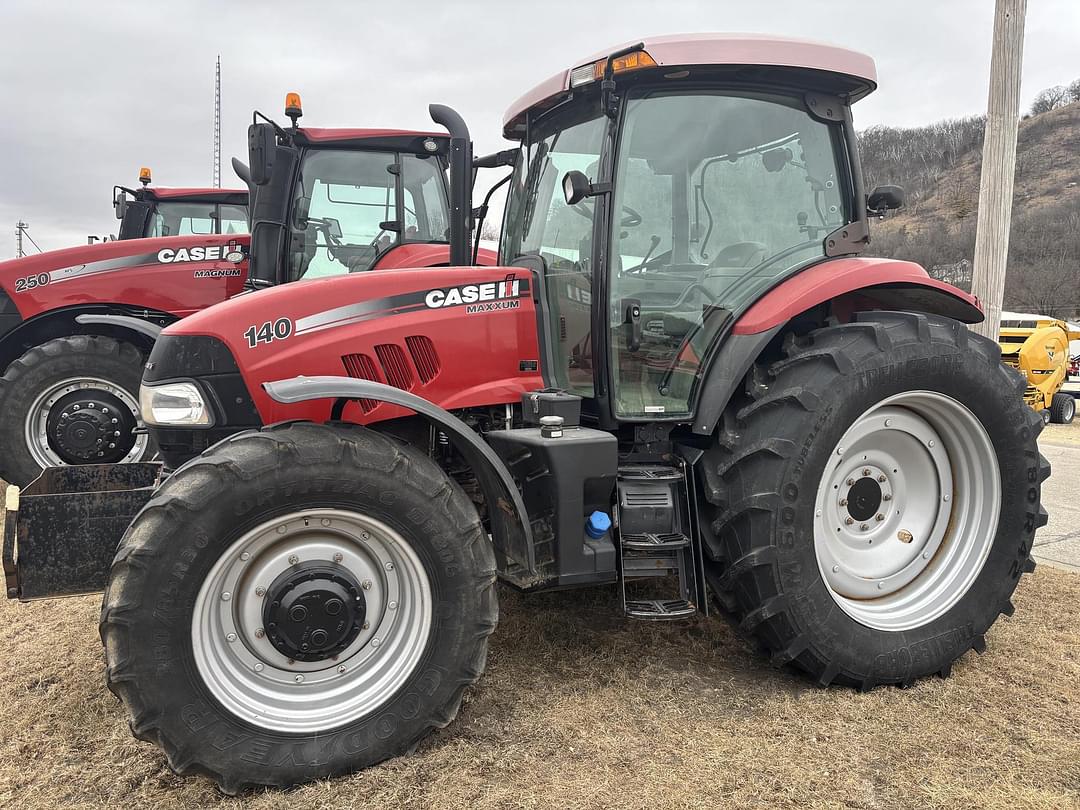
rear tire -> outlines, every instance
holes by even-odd
[[[1040,504],[1040,485],[1050,472],[1036,445],[1042,419],[1022,402],[1023,380],[1001,363],[998,346],[943,317],[906,313],[863,313],[856,322],[817,330],[804,339],[787,338],[784,358],[756,374],[751,398],[732,405],[705,463],[705,496],[715,506],[714,539],[706,544],[717,592],[778,666],[791,664],[821,684],[842,683],[866,690],[880,684],[906,685],[928,674],[948,675],[953,662],[971,648],[982,652],[985,634],[1000,613],[1012,614],[1011,595],[1021,575],[1035,569],[1030,554],[1035,530],[1047,521]],[[1001,486],[978,471],[995,467]],[[885,399],[901,407],[877,411]],[[974,489],[965,489],[964,478],[978,480]],[[902,500],[897,525],[889,523]]]
[[[488,637],[497,623],[494,553],[473,505],[458,486],[423,454],[362,426],[298,423],[239,434],[222,442],[174,472],[132,523],[119,546],[103,601],[101,624],[109,687],[127,707],[134,736],[160,745],[177,774],[206,773],[228,794],[255,785],[286,786],[357,770],[411,750],[422,738],[455,718],[465,688],[477,680],[485,667]],[[326,592],[346,588],[345,610],[322,597],[295,616],[303,589],[316,586]],[[289,624],[325,614],[347,618],[323,631],[306,627],[288,638]]]
[[[1060,424],[1069,424],[1073,421],[1076,411],[1076,405],[1074,397],[1070,394],[1063,392],[1058,392],[1052,396],[1050,410],[1050,419],[1053,423]]]
[[[51,340],[32,348],[10,364],[0,381],[0,479],[23,486],[34,480],[45,466],[142,461],[151,458],[156,451],[148,435],[132,435],[138,420],[138,397],[145,357],[134,346],[104,336],[74,335]],[[73,418],[60,421],[57,411]]]

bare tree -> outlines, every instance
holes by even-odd
[[[1048,112],[1070,103],[1071,86],[1058,85],[1045,89],[1037,94],[1033,102],[1030,113],[1032,115],[1037,115]]]

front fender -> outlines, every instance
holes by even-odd
[[[530,524],[526,507],[510,473],[498,455],[466,424],[449,412],[418,396],[382,383],[345,377],[319,376],[315,377],[300,377],[266,383],[262,387],[273,400],[285,404],[318,399],[353,400],[358,399],[378,400],[410,409],[426,419],[447,435],[472,469],[480,485],[487,503],[493,539],[501,572],[507,571],[507,562],[524,569],[529,576],[537,574]]]

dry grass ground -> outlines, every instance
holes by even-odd
[[[620,621],[613,591],[525,598],[503,590],[501,623],[493,640],[488,671],[452,726],[423,743],[418,753],[357,775],[290,791],[223,799],[206,780],[174,778],[157,749],[130,738],[119,705],[105,690],[96,627],[98,600],[92,597],[32,604],[0,603],[0,807],[186,807],[216,804],[257,808],[343,806],[441,808],[562,807],[834,807],[865,808],[1080,807],[1080,577],[1040,567],[1018,590],[1016,615],[994,626],[986,655],[965,655],[949,680],[928,679],[905,691],[888,687],[865,694],[812,687],[793,675],[769,669],[721,618],[704,619],[688,626],[658,626]]]

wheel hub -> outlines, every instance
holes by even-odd
[[[316,562],[299,565],[281,574],[268,588],[263,614],[263,621],[268,639],[274,648],[289,658],[301,661],[318,661],[333,657],[346,649],[359,634],[363,626],[367,609],[361,586],[348,571]]]
[[[133,414],[112,394],[98,389],[88,388],[73,391],[63,396],[52,405],[46,421],[46,430],[49,443],[65,463],[117,463],[130,452],[135,442],[134,430],[136,426]]]
[[[870,477],[869,470],[865,475],[857,480],[849,489],[847,495],[847,508],[850,515],[855,521],[867,521],[876,516],[882,503],[883,496],[882,489],[877,480]]]

